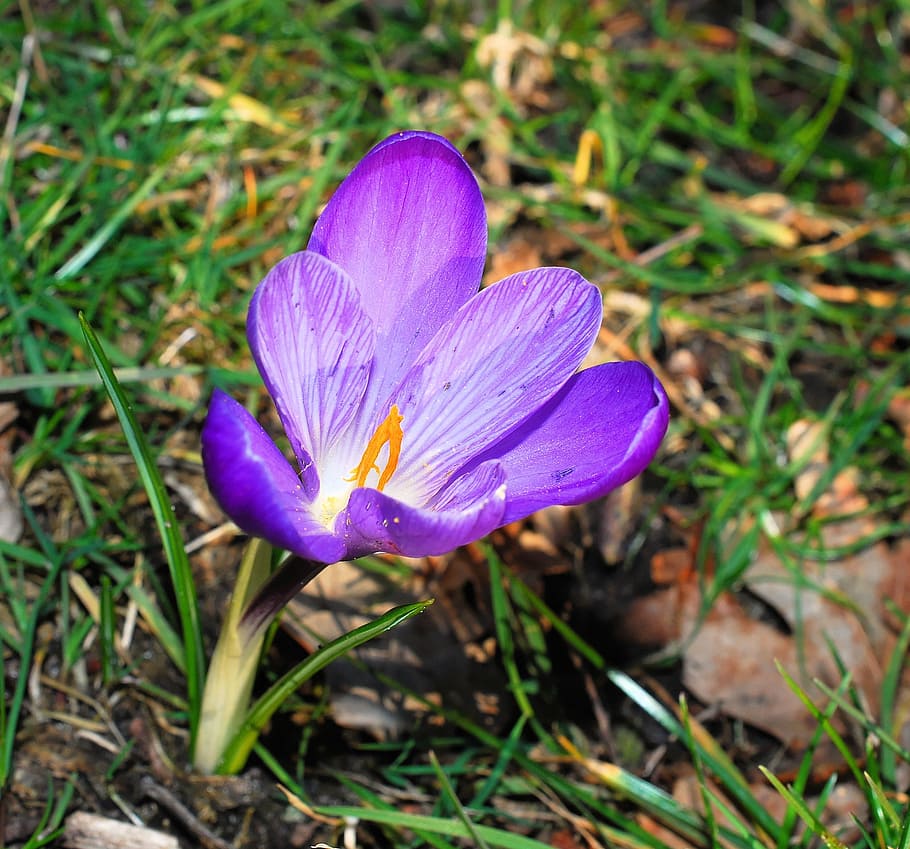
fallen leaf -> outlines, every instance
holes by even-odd
[[[633,602],[619,624],[619,634],[634,643],[681,654],[683,685],[701,701],[769,733],[790,747],[805,743],[817,725],[807,710],[782,680],[777,663],[811,696],[819,697],[814,680],[836,689],[843,679],[841,666],[849,672],[853,686],[872,716],[878,709],[883,670],[896,646],[901,625],[889,606],[910,613],[910,537],[891,545],[880,541],[848,556],[826,562],[823,555],[867,537],[875,528],[873,518],[852,516],[869,505],[860,489],[861,475],[849,466],[838,474],[810,507],[814,517],[827,520],[813,538],[791,530],[786,560],[766,538],[742,577],[742,586],[749,594],[723,592],[704,613],[698,576],[685,568],[686,549],[670,549],[652,558],[652,579],[663,588]],[[814,490],[828,468],[827,431],[822,423],[800,420],[789,429],[787,440],[790,461],[802,465],[793,485],[803,500]],[[800,547],[819,551],[819,557],[796,557]],[[778,516],[777,525],[785,528],[789,517]]]

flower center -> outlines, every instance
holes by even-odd
[[[403,438],[403,431],[400,424],[404,417],[399,412],[397,406],[393,404],[387,417],[377,428],[367,445],[359,464],[345,480],[354,482],[356,487],[364,487],[369,474],[374,471],[380,475],[376,488],[381,492],[394,473],[397,467]],[[382,471],[377,464],[379,454],[388,442],[388,455]]]

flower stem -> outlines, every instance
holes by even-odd
[[[199,773],[212,774],[217,770],[226,745],[238,728],[248,708],[263,641],[270,618],[263,620],[255,629],[241,627],[241,619],[246,605],[268,579],[271,571],[271,546],[263,540],[252,537],[244,553],[227,615],[210,662],[202,699],[199,731],[194,753],[194,767]]]

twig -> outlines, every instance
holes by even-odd
[[[207,827],[181,802],[168,790],[149,776],[145,776],[141,781],[142,790],[146,796],[152,799],[164,808],[188,830],[193,834],[206,849],[233,849],[232,844],[224,840],[214,833]]]

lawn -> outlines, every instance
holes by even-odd
[[[0,4],[0,212],[5,248],[0,257],[0,636],[4,697],[0,707],[0,847],[62,845],[77,813],[164,832],[187,846],[649,847],[910,847],[910,580],[910,10],[904,2],[670,3],[375,0],[371,2],[20,2]],[[238,399],[275,435],[281,427],[251,356],[244,325],[254,287],[280,258],[303,248],[330,195],[371,146],[403,128],[438,132],[460,149],[481,184],[490,230],[484,285],[537,266],[571,266],[599,287],[605,318],[588,363],[638,359],[655,371],[671,402],[669,430],[646,473],[591,505],[546,509],[447,555],[407,560],[383,555],[331,566],[292,600],[278,626],[267,631],[254,692],[261,695],[320,647],[356,627],[384,631],[343,658],[291,681],[250,754],[225,776],[202,776],[191,768],[203,666],[217,639],[247,542],[207,491],[199,435],[215,387]]]

